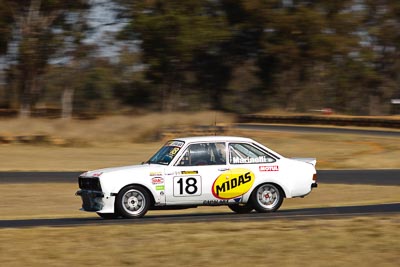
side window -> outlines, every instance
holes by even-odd
[[[250,144],[244,143],[232,143],[230,144],[229,145],[229,155],[230,163],[233,164],[248,164],[255,163],[253,164],[262,163],[270,163],[275,162],[275,159],[270,156],[265,152],[254,146]]]
[[[221,165],[226,164],[225,143],[200,143],[196,144],[192,144],[187,148],[178,162],[176,166],[190,166],[213,165]]]

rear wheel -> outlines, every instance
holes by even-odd
[[[252,203],[248,203],[244,204],[229,204],[228,207],[233,211],[236,213],[241,214],[249,213],[255,208],[250,204]]]
[[[150,206],[150,197],[147,191],[143,187],[132,185],[134,186],[129,186],[121,190],[116,199],[116,207],[119,214],[126,218],[139,218],[144,216],[147,212]]]
[[[284,195],[283,191],[280,187],[273,184],[267,184],[263,184],[256,188],[253,193],[251,197],[252,203],[256,211],[261,213],[272,212],[276,211],[281,205],[283,201]]]

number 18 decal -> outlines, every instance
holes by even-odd
[[[182,177],[178,176],[173,178],[174,180],[174,188],[173,192],[174,196],[178,197],[183,196],[197,196],[201,195],[201,177],[199,176],[186,176]]]

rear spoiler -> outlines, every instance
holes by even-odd
[[[295,160],[311,164],[312,165],[315,167],[316,166],[316,162],[317,162],[316,158],[293,158],[291,159]]]

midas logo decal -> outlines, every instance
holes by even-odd
[[[238,168],[222,173],[214,182],[212,188],[212,192],[215,197],[221,199],[230,199],[238,197],[244,194],[249,191],[253,184],[255,179],[254,173],[247,169]]]

